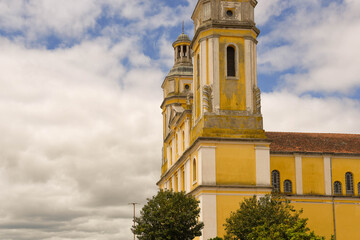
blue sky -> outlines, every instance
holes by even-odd
[[[181,23],[185,20],[185,32],[192,38],[193,30],[191,15],[197,0],[2,0],[0,4],[0,66],[2,70],[0,77],[0,132],[0,185],[4,194],[0,194],[0,239],[22,240],[33,239],[95,239],[100,240],[129,239],[132,213],[129,201],[143,203],[156,192],[155,184],[160,175],[162,131],[162,120],[159,106],[162,101],[161,83],[173,64],[173,50],[171,44],[181,32]],[[256,10],[256,22],[261,31],[258,47],[258,84],[262,91],[262,109],[265,129],[269,131],[292,131],[360,133],[360,67],[360,49],[357,42],[360,37],[360,2],[356,0],[260,0]]]

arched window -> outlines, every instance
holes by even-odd
[[[280,192],[280,175],[279,171],[275,170],[273,170],[271,176],[272,184],[274,193],[275,192]]]
[[[289,180],[285,180],[284,183],[284,193],[292,193],[292,182]]]
[[[360,197],[360,181],[357,185],[358,190],[358,194]]]
[[[354,194],[353,183],[353,174],[351,172],[347,172],[345,175],[345,180],[346,190],[346,194],[350,194],[348,195]]]
[[[341,195],[342,193],[342,191],[341,182],[337,181],[335,181],[334,184],[334,194]]]
[[[227,49],[227,76],[230,77],[234,77],[236,76],[235,63],[235,48],[232,46],[228,46]]]
[[[198,53],[197,58],[197,60],[196,65],[197,63],[196,67],[197,66],[196,70],[197,72],[197,88],[201,87],[200,86],[200,58]]]
[[[196,159],[193,159],[193,181],[194,183],[197,179],[197,170]]]

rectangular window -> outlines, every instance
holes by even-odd
[[[236,75],[235,62],[235,51],[234,47],[230,46],[228,46],[227,49],[227,76],[230,77],[235,77]]]

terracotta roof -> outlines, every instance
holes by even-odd
[[[266,132],[266,136],[272,141],[270,147],[270,151],[273,153],[316,153],[343,154],[360,155],[360,134],[344,134],[322,133],[307,133],[273,132]]]

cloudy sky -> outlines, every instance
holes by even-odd
[[[160,106],[162,100],[161,83],[174,62],[171,44],[181,31],[181,22],[185,19],[185,32],[191,37],[194,33],[190,17],[197,0],[0,0],[0,190],[0,240],[45,239],[49,240],[78,239],[98,240],[129,239],[132,214],[131,202],[143,203],[156,192],[155,184],[160,174],[162,132]],[[256,21],[261,31],[258,48],[258,77],[261,90],[265,130],[272,131],[292,131],[360,133],[360,14],[360,0],[260,0],[256,12]]]

